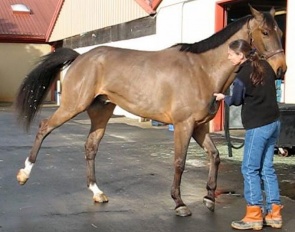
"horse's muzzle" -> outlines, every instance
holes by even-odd
[[[283,81],[284,77],[285,73],[286,73],[287,69],[284,71],[282,67],[279,67],[277,70],[277,74],[276,72],[277,79],[282,79]]]

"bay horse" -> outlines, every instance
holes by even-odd
[[[108,197],[98,187],[95,174],[95,158],[100,142],[104,135],[107,124],[112,115],[116,105],[135,115],[174,125],[174,177],[171,189],[171,196],[175,202],[175,214],[181,216],[188,216],[192,214],[181,198],[181,179],[184,172],[187,152],[191,137],[207,152],[210,161],[208,177],[206,186],[207,194],[202,200],[209,210],[214,211],[215,205],[215,192],[217,185],[218,168],[220,161],[219,153],[208,132],[208,123],[215,115],[219,105],[214,99],[213,92],[224,92],[234,80],[233,74],[235,68],[227,58],[228,43],[237,39],[244,39],[251,43],[263,57],[269,61],[275,72],[286,72],[286,64],[284,52],[281,42],[282,33],[274,19],[275,11],[273,7],[269,12],[261,12],[250,6],[251,14],[232,23],[207,39],[191,44],[181,43],[159,51],[143,51],[102,46],[93,49],[83,54],[68,48],[61,48],[45,56],[23,81],[16,96],[15,105],[19,119],[28,130],[46,95],[64,67],[70,65],[62,83],[62,97],[59,108],[47,119],[41,120],[31,151],[25,162],[25,167],[19,170],[17,177],[19,184],[25,184],[29,177],[43,141],[51,132],[83,111],[87,111],[91,122],[91,128],[85,144],[85,155],[87,170],[87,186],[93,193],[93,201],[101,203],[108,202]]]

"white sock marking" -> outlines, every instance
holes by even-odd
[[[25,162],[25,168],[23,169],[25,173],[29,176],[30,176],[31,171],[34,165],[34,164],[29,161],[29,158],[27,158]]]
[[[90,183],[89,188],[93,193],[94,195],[98,194],[102,194],[103,193],[98,187],[96,184],[95,182],[95,184],[91,184]]]

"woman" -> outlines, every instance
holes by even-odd
[[[244,196],[247,203],[246,214],[242,220],[232,222],[231,226],[236,229],[244,230],[248,229],[261,230],[263,226],[263,219],[262,212],[264,211],[262,187],[260,183],[263,183],[266,198],[265,203],[266,216],[265,217],[265,224],[277,228],[282,228],[281,206],[278,182],[273,165],[274,147],[280,131],[279,111],[276,99],[275,78],[276,76],[271,66],[264,60],[260,60],[257,54],[245,40],[237,40],[229,43],[228,54],[228,59],[235,65],[239,65],[234,82],[233,91],[231,96],[226,96],[221,93],[213,93],[217,101],[224,100],[227,105],[242,105],[242,109],[241,113],[242,123],[246,131],[244,152],[241,170],[244,178]]]

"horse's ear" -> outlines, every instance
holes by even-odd
[[[249,4],[248,4],[250,8],[252,14],[257,21],[262,21],[263,19],[263,13],[260,12],[255,9]]]
[[[274,18],[275,14],[275,8],[273,6],[270,11],[270,13]]]

